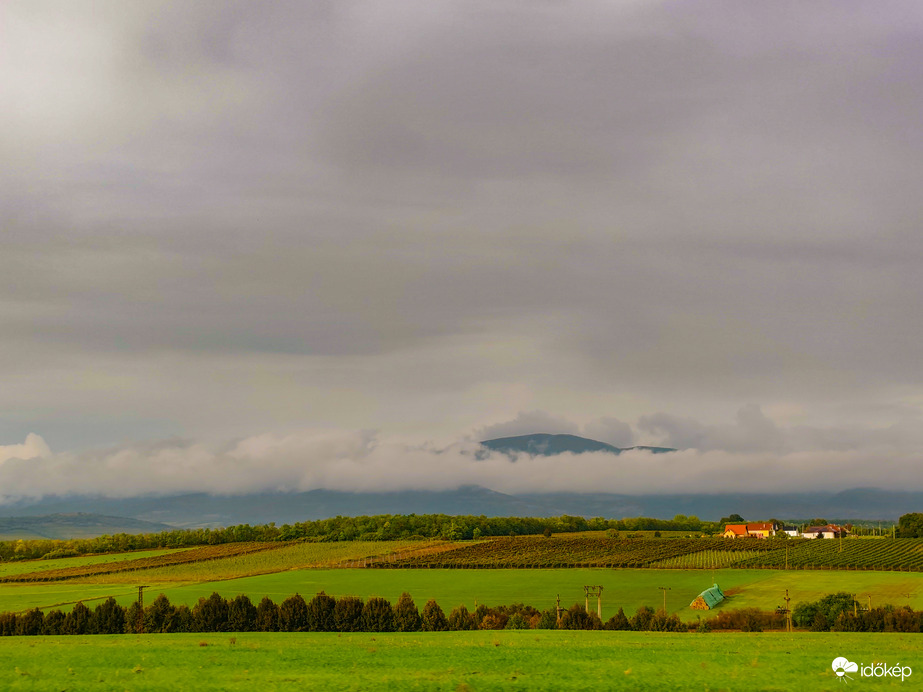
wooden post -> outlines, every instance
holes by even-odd
[[[667,609],[666,611],[666,592],[667,590],[671,590],[671,587],[667,587],[659,586],[661,587],[657,587],[662,590],[663,594],[663,611],[666,616]]]

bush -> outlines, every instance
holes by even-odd
[[[334,624],[338,632],[357,632],[362,630],[362,612],[364,604],[361,598],[353,596],[345,596],[337,600],[334,610]]]
[[[336,627],[334,617],[334,613],[336,602],[334,598],[321,591],[307,604],[307,631],[319,632],[336,631]]]
[[[467,631],[477,629],[477,625],[474,617],[467,609],[463,604],[452,610],[448,618],[448,626],[451,631]]]
[[[109,597],[107,600],[97,606],[94,613],[94,617],[96,625],[96,631],[101,634],[119,634],[124,632],[125,628],[125,609],[118,604],[113,597]],[[61,624],[63,627],[63,619]]]
[[[363,631],[372,632],[393,632],[395,628],[394,612],[389,601],[380,597],[370,597],[363,607],[361,619],[362,623]]]
[[[256,607],[256,615],[255,630],[262,632],[275,632],[280,630],[280,615],[279,608],[269,597],[264,597]]]
[[[648,606],[640,606],[637,610],[635,615],[631,618],[630,622],[631,630],[636,631],[646,631],[650,630],[650,625],[655,614],[654,610]]]
[[[436,631],[445,631],[449,629],[448,621],[442,609],[435,601],[431,599],[425,604],[422,615],[422,629],[429,632]]]
[[[420,631],[422,624],[420,614],[414,602],[409,593],[403,592],[394,607],[394,617],[396,630],[400,632],[411,632]]]
[[[228,618],[229,610],[227,601],[215,591],[207,598],[200,598],[192,610],[196,632],[219,632],[228,631],[229,627]]]
[[[623,608],[620,607],[617,613],[604,623],[604,629],[611,630],[631,630],[631,625],[627,617],[624,612]]]
[[[307,605],[302,596],[296,593],[295,595],[288,598],[283,601],[279,608],[280,622],[280,631],[293,632],[306,631],[307,627]]]
[[[91,633],[93,624],[91,611],[82,602],[78,602],[66,616],[62,628],[62,634],[77,634],[79,635]]]
[[[22,636],[33,636],[42,634],[44,621],[44,617],[40,609],[36,607],[26,612],[17,619],[15,630],[16,634]]]
[[[234,632],[245,632],[252,631],[256,628],[257,620],[257,610],[247,595],[240,594],[228,603],[228,630]]]
[[[575,630],[597,630],[602,629],[602,624],[596,613],[588,613],[584,607],[577,602],[562,615],[560,629]]]

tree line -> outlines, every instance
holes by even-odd
[[[642,605],[631,618],[621,609],[605,622],[578,602],[559,614],[555,608],[540,610],[520,603],[490,607],[480,603],[472,612],[463,604],[453,609],[447,616],[435,600],[429,600],[420,612],[409,593],[403,593],[394,606],[385,598],[346,596],[336,599],[322,591],[307,601],[298,593],[277,604],[266,596],[256,605],[244,594],[228,600],[214,592],[191,607],[172,604],[163,593],[143,610],[137,601],[125,608],[110,597],[92,610],[79,601],[68,614],[56,608],[44,613],[37,607],[22,613],[0,612],[0,636],[162,633],[274,632],[422,632],[524,629],[607,630],[683,632],[687,631],[738,630],[752,632],[783,628],[785,618],[781,613],[750,608],[720,610],[716,617],[683,624],[677,616]],[[858,612],[850,593],[829,594],[817,602],[801,604],[793,610],[794,625],[814,631],[853,631],[920,632],[923,628],[923,612],[890,605]]]
[[[42,539],[0,541],[0,560],[46,559],[92,554],[186,547],[255,541],[265,542],[302,540],[327,542],[344,541],[376,541],[426,539],[461,540],[495,537],[608,530],[629,531],[675,530],[699,532],[715,523],[702,522],[696,517],[677,516],[674,520],[643,518],[609,519],[563,515],[558,517],[493,517],[468,515],[418,514],[400,515],[387,514],[374,516],[338,517],[277,526],[273,523],[253,526],[245,524],[219,528],[178,529],[146,534],[123,534],[105,535],[93,538],[60,540]]]
[[[157,533],[105,535],[93,538],[60,540],[43,539],[0,541],[0,561],[46,558],[50,559],[83,555],[256,541],[265,542],[302,540],[326,542],[343,541],[376,541],[425,539],[466,540],[493,537],[593,531],[627,532],[646,531],[682,531],[694,535],[711,535],[722,532],[727,521],[739,519],[739,515],[732,515],[717,522],[702,521],[696,516],[677,515],[669,520],[644,517],[616,519],[592,518],[564,515],[557,517],[492,517],[468,515],[418,514],[401,515],[388,514],[356,517],[337,517],[278,526],[274,523],[253,526],[244,524],[220,528],[176,529]],[[923,537],[923,514],[906,514],[900,518],[897,535],[901,537]]]

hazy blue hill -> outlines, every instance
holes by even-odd
[[[0,512],[18,515],[8,519],[0,519],[0,541],[12,537],[73,537],[117,533],[156,532],[173,526],[188,527],[270,523],[282,524],[329,517],[386,514],[430,514],[504,516],[559,516],[563,514],[588,517],[620,518],[641,516],[668,519],[677,514],[695,515],[711,522],[735,512],[749,519],[823,517],[840,520],[859,519],[896,520],[901,514],[920,511],[923,506],[923,492],[911,493],[878,489],[853,489],[837,493],[749,494],[745,493],[637,495],[606,493],[547,492],[512,495],[476,486],[467,486],[452,490],[428,491],[424,490],[365,493],[324,490],[301,492],[269,492],[230,496],[195,494],[117,499],[85,496],[53,497],[0,507]],[[74,514],[94,511],[101,514]]]
[[[552,456],[564,453],[579,454],[587,452],[608,452],[617,455],[624,451],[637,449],[658,453],[676,451],[672,448],[644,446],[621,448],[600,441],[569,434],[558,434],[534,433],[526,435],[498,438],[482,441],[481,444],[489,449],[509,454],[525,453],[535,456]]]
[[[166,524],[125,517],[121,517],[81,512],[72,512],[33,516],[0,517],[0,540],[29,539],[47,538],[52,539],[88,538],[119,533],[134,534],[159,532],[174,528]]]

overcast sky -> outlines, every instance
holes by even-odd
[[[754,471],[774,463],[808,486],[923,488],[923,233],[923,6],[918,2],[538,2],[403,0],[388,2],[90,2],[7,0],[0,13],[0,496],[102,489],[107,492],[335,487],[442,487],[474,482],[501,490],[582,489],[579,469],[597,475],[589,489],[650,490],[650,478],[591,458],[570,460],[561,475],[503,461],[474,463],[469,441],[500,434],[571,432],[618,444],[665,444],[683,448],[653,490],[680,491],[699,473],[733,471],[728,489],[754,489]]]

